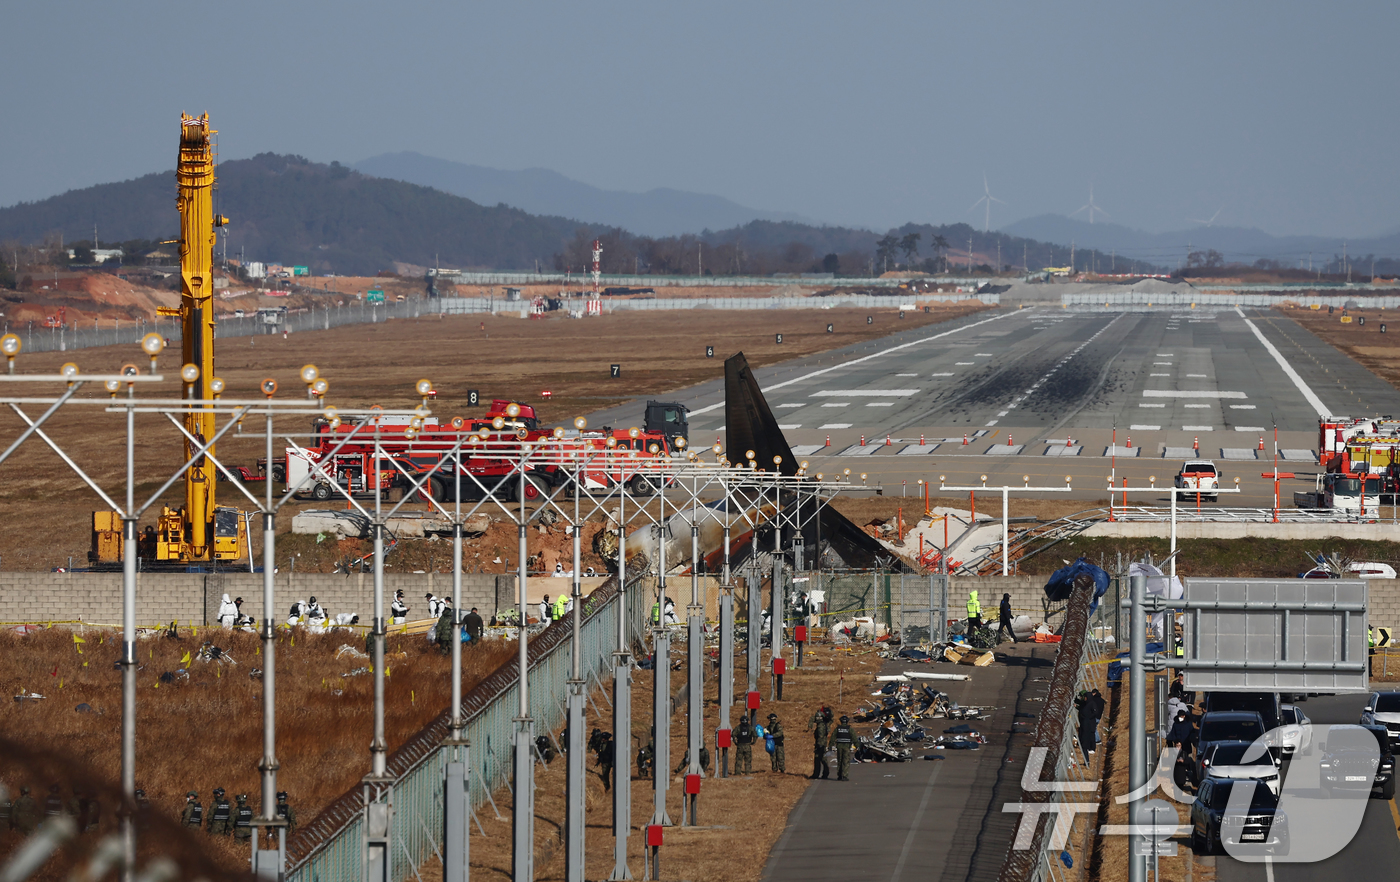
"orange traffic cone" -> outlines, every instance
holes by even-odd
[[[965,431],[963,442],[962,441],[963,446],[967,446],[969,443],[969,441],[967,433]]]
[[[826,437],[825,447],[829,447],[831,446],[831,442],[829,432]]]
[[[1265,449],[1264,444],[1264,440],[1263,436],[1259,436],[1258,450],[1262,451]]]
[[[866,446],[865,436],[862,434],[860,437],[860,446],[862,447]]]
[[[920,441],[919,443],[921,447],[926,445],[925,436],[922,432],[920,436]]]
[[[1127,443],[1126,445],[1127,449],[1132,449],[1131,437],[1130,434],[1127,438]]]
[[[889,433],[887,433],[887,438],[885,444],[885,446],[891,446],[892,443],[891,438]]]
[[[1199,437],[1195,436],[1193,440],[1193,449],[1198,455],[1199,451]]]

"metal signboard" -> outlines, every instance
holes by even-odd
[[[1367,586],[1363,580],[1323,579],[1192,579],[1186,579],[1181,660],[1187,690],[1348,693],[1369,691],[1367,669]]]
[[[372,303],[383,303],[385,300],[384,292],[380,289],[370,289],[366,295],[366,301]]]

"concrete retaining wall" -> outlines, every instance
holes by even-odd
[[[101,624],[121,623],[121,573],[36,573],[0,572],[0,622],[84,621]],[[242,573],[221,574],[137,574],[137,625],[144,627],[175,621],[212,624],[223,593],[244,598],[244,610],[256,617],[261,616],[262,574]],[[276,621],[284,621],[292,602],[315,596],[331,615],[344,612],[357,613],[366,624],[373,613],[373,574],[310,574],[288,573],[274,576]],[[385,576],[386,606],[394,590],[403,589],[413,618],[427,618],[425,593],[451,596],[452,578],[445,574],[396,574]],[[516,606],[511,596],[516,584],[514,576],[463,575],[463,592],[465,607],[477,606],[487,617],[497,609]]]

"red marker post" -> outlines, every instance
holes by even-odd
[[[698,826],[697,806],[701,783],[701,776],[697,774],[689,774],[685,776],[684,791],[689,808],[689,826]]]
[[[651,879],[660,880],[659,861],[659,849],[662,845],[664,827],[660,825],[647,825],[646,833],[644,858],[650,858],[647,870]]]
[[[782,701],[783,682],[786,666],[786,659],[782,658],[775,658],[772,662],[772,669],[775,683],[774,690],[774,701]]]
[[[796,663],[799,668],[803,667],[805,643],[807,639],[807,626],[803,625],[799,625],[795,627],[795,641],[797,645],[797,659]]]
[[[719,751],[719,766],[718,764],[719,777],[724,778],[728,778],[728,755],[729,749],[732,744],[732,730],[725,728],[716,730],[716,744]]]
[[[746,694],[746,708],[749,713],[751,726],[756,720],[756,716],[760,706],[761,697],[759,691],[751,691]]]

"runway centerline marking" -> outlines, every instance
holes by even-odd
[[[1143,397],[1156,398],[1198,398],[1221,399],[1247,399],[1246,393],[1238,391],[1211,391],[1143,390]]]
[[[804,374],[795,378],[768,386],[764,390],[766,395],[778,389],[807,380],[813,377],[820,376],[896,352],[908,348],[919,345],[1005,318],[1018,315],[1023,311],[1008,312],[942,332],[934,335],[894,346],[876,353]],[[722,401],[702,408],[687,411],[691,417],[724,407],[726,403]]]

